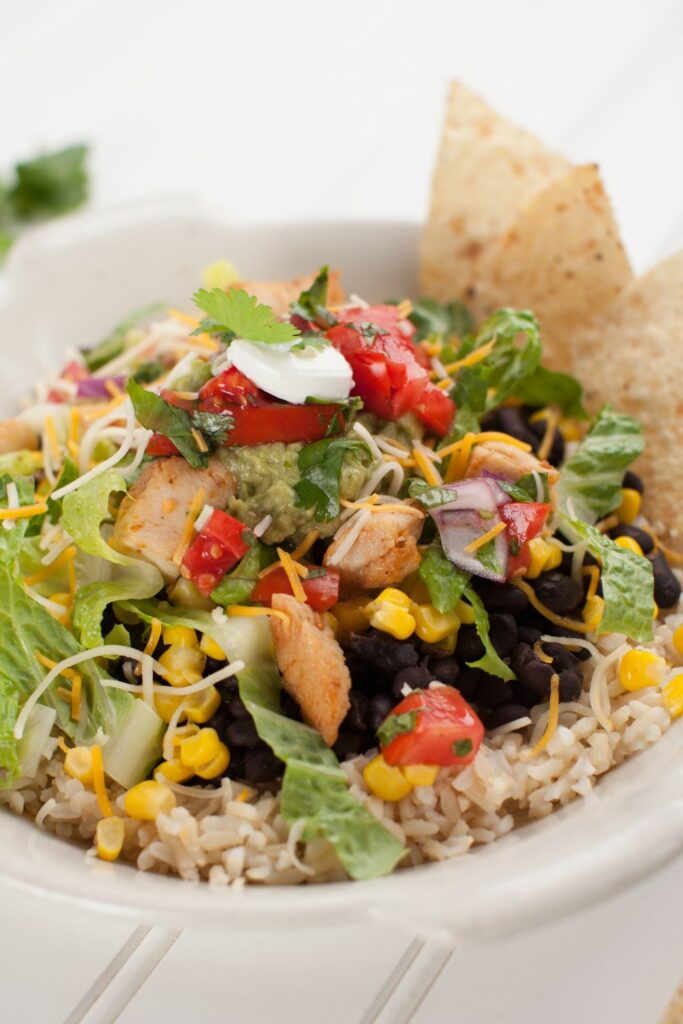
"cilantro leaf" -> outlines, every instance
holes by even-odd
[[[469,667],[478,668],[490,674],[496,675],[506,681],[515,679],[514,671],[499,657],[490,639],[490,626],[488,614],[480,597],[469,585],[464,591],[463,597],[471,606],[474,614],[476,630],[485,650],[485,654],[476,661],[467,663]]]
[[[630,416],[615,412],[610,406],[605,406],[573,455],[562,467],[557,488],[559,507],[568,512],[572,507],[576,518],[592,524],[618,506],[620,501],[619,493],[625,470],[644,450],[644,441],[641,425]]]
[[[291,312],[319,326],[327,328],[337,323],[335,316],[326,308],[329,278],[328,267],[323,265],[310,287],[302,292],[297,299],[290,306]]]
[[[195,411],[192,415],[192,423],[196,429],[200,430],[210,448],[214,448],[224,443],[234,425],[234,417],[228,412],[218,413]]]
[[[191,416],[184,410],[172,405],[154,393],[145,389],[132,378],[128,383],[127,391],[132,401],[137,419],[144,427],[171,439],[192,468],[205,468],[209,462],[206,453],[200,451],[192,432],[194,428]]]
[[[367,446],[362,440],[344,437],[332,439],[324,439],[305,446],[300,450],[298,462],[301,478],[294,486],[297,497],[296,506],[314,509],[314,515],[317,522],[328,521],[336,518],[340,513],[340,487],[343,462],[347,453],[354,452],[368,451]]]
[[[539,472],[535,474],[526,474],[516,482],[500,479],[496,480],[497,485],[507,493],[516,502],[548,502],[550,498],[548,479],[548,473]],[[537,483],[537,477],[541,485],[542,495],[539,499]]]
[[[76,145],[15,165],[16,183],[8,194],[16,216],[23,219],[31,219],[54,216],[77,207],[86,200],[88,193],[88,178],[85,162],[88,149],[83,145]]]
[[[583,390],[582,385],[572,376],[564,373],[554,372],[542,366],[538,366],[533,373],[524,379],[515,387],[515,396],[528,405],[541,407],[548,405],[558,406],[567,416],[586,420],[587,414],[582,402]]]
[[[432,543],[423,556],[420,564],[419,573],[420,578],[425,585],[429,594],[430,601],[437,611],[446,614],[454,610],[455,606],[462,596],[470,580],[470,575],[457,567],[445,556],[440,540],[436,539]]]
[[[233,288],[226,292],[219,288],[215,288],[210,291],[203,289],[198,290],[193,297],[195,304],[209,315],[208,320],[203,321],[198,330],[203,331],[228,333],[232,336],[266,344],[297,344],[300,338],[300,331],[291,324],[279,322],[271,308],[266,305],[259,304],[257,299],[242,289]]]
[[[417,719],[417,709],[396,715],[390,713],[382,723],[377,731],[377,736],[382,747],[386,747],[397,737],[412,731],[415,727]]]
[[[162,376],[166,368],[164,364],[159,361],[154,360],[141,363],[132,375],[139,384],[150,383]]]
[[[410,480],[408,487],[409,496],[416,499],[426,509],[432,509],[454,501],[457,496],[457,491],[450,488],[430,485],[425,480],[414,479]]]
[[[463,757],[467,755],[472,751],[473,745],[471,739],[464,738],[454,741],[451,748],[454,755],[459,757]]]
[[[502,575],[503,569],[500,561],[497,555],[495,539],[491,539],[485,544],[478,548],[475,556],[482,566],[491,572]]]

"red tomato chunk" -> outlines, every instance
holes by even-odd
[[[484,726],[474,711],[457,690],[445,685],[430,689],[414,691],[393,709],[377,732],[385,760],[391,765],[436,764],[442,766],[466,765],[473,760],[481,744],[484,733]]]
[[[334,569],[327,569],[323,575],[301,580],[308,604],[313,611],[320,612],[327,611],[339,601],[339,572]],[[292,595],[292,590],[284,569],[280,566],[270,572],[257,582],[251,596],[251,600],[269,606],[275,594],[285,594]]]
[[[190,579],[205,596],[210,595],[228,570],[232,568],[246,553],[249,547],[243,536],[247,528],[237,520],[220,510],[214,510],[210,518],[188,548],[182,561],[183,575]]]

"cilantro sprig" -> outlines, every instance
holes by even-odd
[[[316,522],[322,522],[335,519],[341,512],[340,493],[341,478],[344,459],[349,452],[370,452],[363,440],[346,437],[331,439],[324,439],[305,446],[299,453],[299,467],[302,478],[295,484],[296,502],[298,506],[313,509]]]
[[[273,310],[269,306],[259,303],[256,297],[250,295],[242,289],[231,289],[226,292],[219,288],[209,290],[201,288],[195,294],[192,299],[198,307],[208,315],[201,322],[199,327],[194,333],[203,333],[220,334],[225,342],[237,337],[267,345],[285,345],[292,346],[299,343],[301,338],[300,330],[291,324],[278,321]]]

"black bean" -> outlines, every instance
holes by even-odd
[[[528,422],[523,412],[519,407],[507,406],[499,409],[497,413],[497,425],[498,429],[524,442],[530,444],[535,450],[538,446],[538,439]]]
[[[302,719],[300,707],[294,699],[283,689],[280,694],[280,701],[282,713],[287,717],[300,722]]]
[[[419,659],[418,651],[414,643],[410,642],[399,641],[382,632],[372,630],[364,634],[351,634],[350,645],[352,653],[362,660],[374,665],[380,669],[393,674],[401,668],[416,665]]]
[[[526,662],[518,677],[523,686],[528,690],[536,694],[538,698],[542,698],[547,697],[550,691],[550,685],[553,672],[553,666],[541,661],[535,657]]]
[[[544,573],[532,583],[538,599],[552,611],[558,614],[562,614],[575,610],[581,601],[583,596],[583,587],[571,577],[554,571]]]
[[[230,693],[225,702],[226,709],[232,717],[236,718],[249,716],[249,713],[242,701],[236,689]]]
[[[517,642],[517,625],[514,617],[508,613],[495,613],[490,616],[490,638],[494,648],[499,655],[503,658],[509,655],[514,648]]]
[[[244,781],[255,783],[265,783],[270,782],[280,777],[284,767],[282,762],[275,756],[267,745],[262,744],[246,752],[244,758]]]
[[[636,473],[631,470],[627,470],[622,481],[622,487],[635,490],[642,495],[644,492],[644,485],[642,480]]]
[[[443,683],[446,685],[453,686],[457,684],[460,668],[456,659],[452,657],[444,658],[430,658],[429,665],[429,672],[432,679]]]
[[[559,673],[559,695],[560,701],[574,701],[578,699],[583,689],[583,681],[582,676],[578,668],[576,669],[565,669]]]
[[[487,581],[477,584],[477,591],[488,612],[506,612],[515,615],[522,613],[528,607],[528,598],[519,588],[511,584],[497,583]]]
[[[229,777],[235,779],[244,779],[244,751],[239,749],[233,749],[230,753],[230,762],[225,774]]]
[[[648,556],[653,566],[654,580],[654,599],[660,608],[670,608],[678,602],[681,592],[681,585],[668,564],[664,556],[660,551]]]
[[[553,667],[555,671],[560,672],[564,670],[575,670],[578,664],[577,660],[569,649],[562,644],[543,643],[542,650],[553,659]]]
[[[516,647],[512,653],[511,660],[511,667],[516,676],[520,678],[527,663],[535,657],[532,647],[528,642],[520,642]]]
[[[457,689],[467,701],[474,698],[484,673],[478,669],[462,665],[457,682]]]
[[[528,626],[518,624],[518,641],[532,648],[535,643],[539,640],[543,634],[543,630]]]
[[[487,728],[492,729],[526,717],[528,717],[528,708],[522,704],[508,703],[488,712],[485,716],[485,720]]]
[[[367,728],[367,722],[369,707],[369,698],[362,691],[352,688],[349,693],[349,698],[350,708],[345,721],[354,729],[362,731]]]
[[[621,524],[609,531],[609,536],[615,539],[621,536],[629,537],[636,541],[640,546],[644,554],[649,554],[654,548],[654,541],[650,534],[640,528],[630,525],[621,525]]]
[[[260,741],[252,717],[241,717],[234,720],[225,730],[225,738],[229,748],[235,747],[240,748],[248,748],[252,747]]]
[[[565,452],[565,445],[563,435],[559,429],[555,429],[553,432],[552,442],[546,459],[553,465],[558,465],[563,461]],[[537,451],[540,443],[545,436],[547,425],[547,419],[544,417],[529,424],[530,429],[535,436],[534,450]]]
[[[529,709],[540,703],[545,698],[539,697],[538,693],[529,689],[519,682],[514,684],[514,700],[519,704]]]
[[[376,746],[376,742],[369,738],[367,733],[349,726],[343,725],[340,730],[338,738],[333,748],[334,752],[340,760],[362,753],[370,746]]]
[[[454,654],[460,663],[475,661],[482,657],[484,653],[484,647],[479,637],[475,626],[467,624],[461,626],[459,630]]]
[[[387,716],[395,706],[397,702],[390,694],[380,693],[373,697],[370,702],[368,714],[368,725],[371,732],[375,734]]]
[[[391,693],[399,700],[403,698],[402,687],[407,684],[413,689],[426,688],[433,679],[438,677],[432,675],[432,673],[425,665],[416,665],[402,669],[395,675],[391,685]]]
[[[506,703],[510,703],[513,699],[514,693],[513,688],[510,683],[506,682],[498,677],[486,673],[482,673],[482,678],[476,692],[476,702],[486,708],[494,708]]]

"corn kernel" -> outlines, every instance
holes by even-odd
[[[410,611],[412,607],[413,603],[408,594],[396,588],[386,588],[376,597],[376,602],[387,602]]]
[[[413,790],[413,785],[406,778],[401,768],[388,765],[381,753],[367,764],[363,772],[363,776],[368,787],[373,794],[383,800],[394,802],[400,800]]]
[[[354,632],[362,632],[368,629],[369,623],[368,616],[363,612],[368,603],[367,597],[361,596],[337,603],[331,610],[331,614],[336,618],[341,635],[347,635]]]
[[[97,822],[95,835],[97,856],[104,861],[115,861],[119,856],[123,847],[125,836],[125,828],[123,819],[113,815],[102,819]]]
[[[160,763],[155,770],[155,774],[160,774],[166,779],[175,783],[182,783],[193,777],[194,773],[193,769],[183,765],[177,757]]]
[[[621,660],[619,668],[619,680],[624,690],[633,691],[646,687],[657,686],[661,683],[667,668],[666,663],[662,657],[650,651],[635,649],[627,652]]]
[[[338,621],[335,617],[330,611],[323,612],[323,618],[327,624],[330,628],[335,638],[337,638],[339,631],[339,625]]]
[[[176,805],[176,798],[171,789],[161,783],[154,780],[146,780],[134,786],[126,792],[123,799],[124,807],[126,814],[135,820],[154,821],[160,813],[169,814]]]
[[[215,686],[212,686],[191,696],[185,711],[185,715],[190,722],[200,724],[204,724],[210,720],[219,709],[221,701],[220,694]]]
[[[566,442],[579,441],[583,435],[583,431],[578,421],[570,418],[562,417],[558,425],[563,437]]]
[[[199,645],[200,651],[207,655],[208,658],[219,661],[223,661],[227,660],[226,654],[214,639],[205,633],[203,634]]]
[[[402,766],[401,770],[405,778],[412,786],[416,787],[433,786],[439,771],[439,765],[423,764]]]
[[[643,551],[639,543],[634,538],[624,535],[616,538],[615,540],[615,544],[620,547],[630,551],[637,555],[643,557],[644,555]]]
[[[587,625],[590,625],[592,630],[596,630],[602,619],[604,612],[604,599],[598,595],[594,595],[587,599],[582,610],[582,618]]]
[[[675,630],[673,634],[673,643],[674,647],[679,654],[683,655],[683,624],[680,624]]]
[[[475,620],[474,612],[472,606],[461,600],[459,600],[454,610],[461,624],[474,624]]]
[[[447,613],[441,613],[430,604],[416,606],[413,613],[416,625],[415,630],[419,638],[427,643],[434,644],[444,640],[448,635],[458,631],[460,624],[460,620],[455,612]]]
[[[158,658],[165,671],[165,679],[173,686],[182,687],[194,684],[201,679],[206,662],[206,655],[196,647],[189,647],[173,644]]]
[[[631,488],[620,488],[621,502],[619,506],[616,510],[616,515],[620,523],[627,525],[631,525],[637,518],[640,512],[642,500],[640,493],[636,490]]]
[[[400,640],[407,639],[415,630],[415,619],[412,614],[403,608],[388,602],[381,602],[377,601],[367,606],[370,613],[370,625],[379,630],[386,632]]]
[[[171,718],[184,698],[181,696],[174,696],[171,687],[168,693],[154,693],[154,699],[155,709],[160,718],[166,723],[170,722]],[[187,715],[187,709],[180,716],[181,721],[186,719]]]
[[[200,729],[195,735],[181,740],[179,756],[182,764],[188,767],[195,768],[207,764],[217,756],[222,745],[215,729],[209,728]]]
[[[662,689],[662,693],[665,704],[671,714],[672,718],[676,718],[683,714],[683,674],[680,673],[670,679]]]
[[[653,600],[653,619],[655,619],[659,616],[660,610],[658,605],[656,601]]]
[[[182,647],[197,647],[198,643],[197,634],[193,628],[182,625],[172,625],[164,627],[162,636],[164,645],[176,645]]]
[[[562,560],[562,551],[555,545],[550,543],[542,537],[535,537],[529,543],[529,548],[531,557],[529,569],[524,574],[526,578],[535,579],[539,577],[541,573],[555,568],[559,566]]]
[[[71,777],[77,779],[85,786],[90,786],[93,781],[92,756],[89,747],[79,746],[68,750],[65,756],[64,765],[65,772]]]
[[[222,775],[229,765],[230,761],[230,754],[228,748],[225,744],[221,743],[218,754],[210,761],[206,764],[199,766],[195,769],[195,774],[204,779],[212,779]]]

